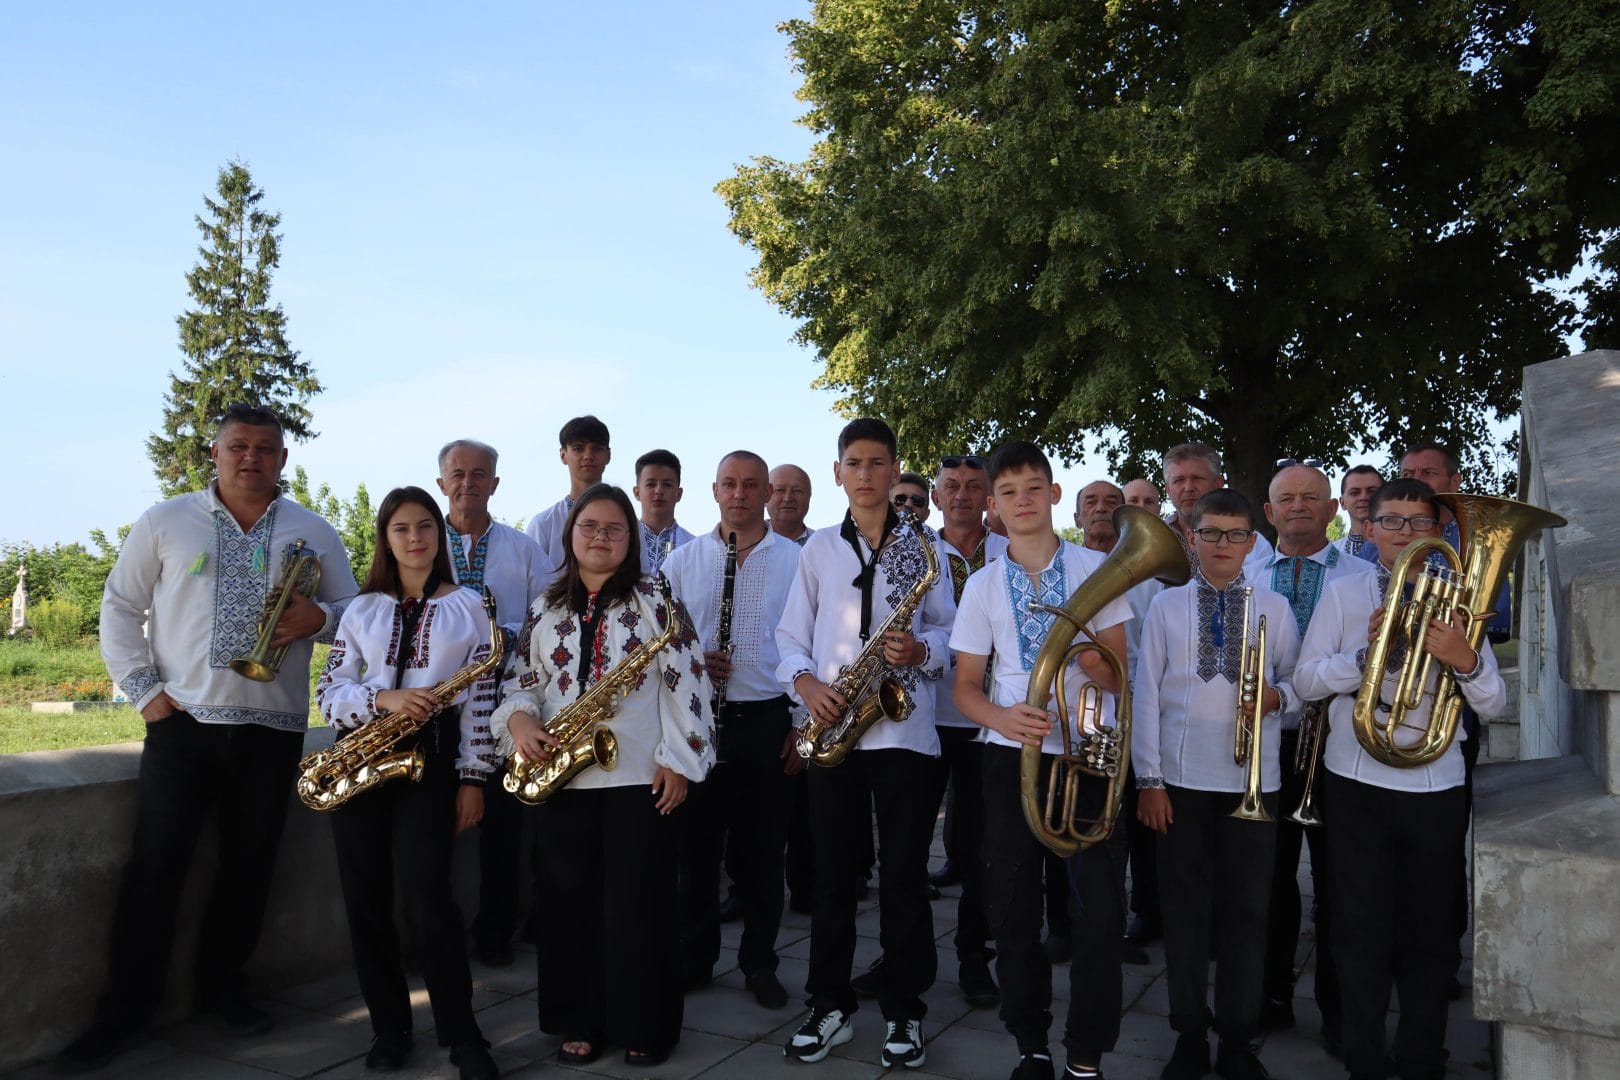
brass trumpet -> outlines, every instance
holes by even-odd
[[[1055,695],[1065,748],[1043,772],[1041,747],[1023,746],[1020,752],[1020,796],[1025,818],[1036,838],[1057,855],[1066,857],[1109,837],[1122,805],[1130,760],[1131,698],[1126,672],[1119,655],[1097,642],[1087,623],[1099,610],[1137,584],[1155,578],[1179,585],[1191,578],[1191,567],[1179,539],[1160,518],[1139,507],[1121,506],[1112,515],[1118,541],[1104,562],[1076,589],[1061,608],[1048,605],[1034,606],[1058,617],[1039,650],[1031,672],[1025,703],[1044,711]],[[1066,677],[1072,663],[1088,650],[1096,650],[1113,669],[1121,689],[1117,697],[1115,728],[1086,727],[1086,717],[1100,717],[1102,688],[1089,680],[1079,687],[1074,733],[1070,729]],[[1108,781],[1103,808],[1094,819],[1079,816],[1081,777],[1099,777]]]
[[[278,623],[295,592],[312,598],[317,591],[321,577],[321,569],[316,554],[307,548],[304,540],[299,539],[284,555],[278,584],[268,598],[260,622],[255,646],[249,654],[228,661],[232,670],[249,679],[261,682],[271,682],[276,678],[281,664],[291,643],[272,648],[270,643]]]
[[[1318,787],[1328,723],[1328,701],[1315,701],[1306,704],[1301,715],[1294,765],[1295,771],[1305,773],[1304,789],[1299,806],[1285,817],[1287,821],[1305,827],[1321,826],[1322,822],[1317,805]]]
[[[1263,823],[1274,822],[1274,818],[1264,807],[1262,798],[1261,749],[1265,708],[1263,699],[1267,642],[1267,620],[1265,614],[1259,616],[1255,638],[1252,643],[1247,639],[1254,589],[1245,586],[1242,613],[1242,632],[1245,638],[1240,664],[1238,684],[1238,704],[1235,727],[1234,758],[1236,764],[1247,767],[1244,793],[1239,805],[1229,816],[1242,820]]]
[[[1442,539],[1432,536],[1415,539],[1402,552],[1391,571],[1390,592],[1396,598],[1416,560],[1422,560],[1410,600],[1386,605],[1384,621],[1366,657],[1364,674],[1352,714],[1357,740],[1372,758],[1395,768],[1420,768],[1440,758],[1453,743],[1463,704],[1450,668],[1440,664],[1428,723],[1417,743],[1399,746],[1394,734],[1429,693],[1433,661],[1423,648],[1431,620],[1449,621],[1459,615],[1468,621],[1467,643],[1478,651],[1496,598],[1522,546],[1538,531],[1567,524],[1563,517],[1525,503],[1490,496],[1446,493],[1435,495],[1436,501],[1452,510],[1457,519],[1463,555]],[[1386,664],[1396,634],[1401,633],[1406,650],[1393,703],[1385,704],[1381,699]],[[1437,570],[1426,565],[1430,552],[1438,552],[1447,567]]]

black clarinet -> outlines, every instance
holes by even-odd
[[[737,537],[734,531],[728,534],[723,575],[723,585],[718,618],[716,650],[725,654],[729,661],[732,651],[731,634],[737,561]],[[725,708],[729,678],[714,679],[715,689],[713,708],[716,730],[716,747],[717,761],[722,760],[723,734],[723,712]]]

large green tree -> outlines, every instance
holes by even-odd
[[[208,451],[216,419],[231,403],[246,402],[270,407],[281,417],[287,436],[302,441],[314,437],[307,401],[322,389],[311,368],[287,342],[284,310],[270,299],[271,278],[279,263],[280,215],[259,208],[263,198],[244,163],[233,161],[218,172],[217,200],[204,196],[206,214],[194,218],[204,241],[198,248],[199,261],[185,278],[194,305],[177,318],[184,367],[181,373],[170,372],[171,385],[164,401],[163,429],[148,438],[147,448],[164,496],[201,489],[213,475]]]
[[[1564,354],[1566,334],[1601,320],[1614,292],[1593,291],[1585,316],[1557,285],[1619,228],[1620,6],[1571,0],[1397,4],[1372,0],[1160,4],[1058,0],[985,4],[946,0],[816,0],[811,19],[785,23],[817,142],[803,163],[759,158],[719,185],[735,234],[759,256],[753,279],[825,363],[818,384],[842,391],[839,409],[889,418],[910,461],[1024,435],[1072,459],[1089,433],[1103,439],[1116,466],[1141,468],[1167,445],[1200,437],[1224,448],[1233,485],[1259,494],[1278,455],[1343,459],[1355,450],[1438,436],[1492,457],[1487,420],[1516,412],[1522,366]]]

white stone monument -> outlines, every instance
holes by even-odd
[[[15,637],[22,633],[27,627],[28,593],[26,583],[27,569],[26,564],[20,564],[17,573],[17,583],[13,593],[11,607],[11,621],[8,636]]]

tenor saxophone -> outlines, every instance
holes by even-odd
[[[629,692],[643,672],[683,630],[680,609],[671,598],[667,581],[660,574],[656,577],[667,617],[663,631],[638,647],[577,699],[560,709],[543,726],[560,744],[545,761],[531,761],[513,747],[509,730],[501,740],[501,751],[507,758],[507,770],[501,786],[527,805],[538,805],[565,787],[580,773],[593,766],[610,772],[618,763],[617,738],[606,723],[617,713],[620,698]]]
[[[355,796],[389,780],[402,777],[419,782],[425,768],[426,756],[420,745],[404,751],[398,745],[425,726],[426,720],[416,720],[404,713],[390,713],[364,724],[360,729],[326,749],[312,753],[300,761],[296,789],[301,801],[315,811],[327,811],[340,807]],[[461,692],[497,669],[503,658],[505,634],[496,621],[494,600],[487,592],[483,600],[491,628],[489,656],[466,666],[431,688],[440,710],[449,705]]]
[[[927,568],[877,631],[871,635],[857,659],[843,670],[832,685],[848,704],[836,722],[821,721],[813,716],[806,723],[796,743],[797,753],[812,763],[826,767],[840,765],[880,717],[903,722],[915,708],[911,696],[883,659],[884,638],[892,630],[909,628],[915,612],[940,575],[937,553],[908,511],[900,514],[903,529],[909,527],[924,553]]]

